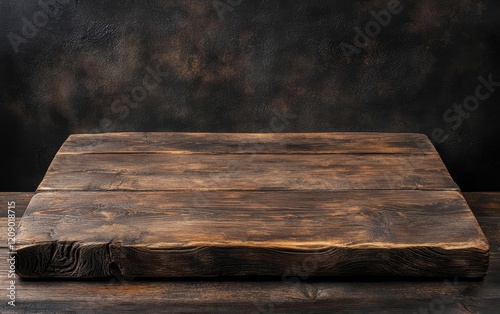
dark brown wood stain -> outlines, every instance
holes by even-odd
[[[57,155],[20,223],[17,274],[30,278],[79,278],[110,277],[115,270],[124,276],[145,277],[198,277],[261,275],[280,276],[284,275],[333,276],[373,275],[378,276],[482,277],[488,271],[489,245],[470,209],[429,140],[418,134],[341,133],[293,134],[116,133],[112,134],[70,136]]]
[[[378,312],[421,313],[443,312],[462,313],[495,313],[500,304],[500,239],[495,236],[500,228],[500,209],[499,205],[500,193],[476,193],[463,193],[491,245],[490,265],[487,276],[479,280],[458,278],[436,279],[383,278],[377,279],[363,277],[343,278],[280,277],[275,279],[246,278],[209,280],[197,279],[184,279],[149,280],[125,276],[119,276],[103,281],[86,281],[16,280],[17,306],[11,313],[24,312],[63,312],[136,313],[144,310],[168,313],[211,313],[215,312],[262,313],[312,312],[319,313],[345,312],[356,313]],[[16,211],[20,217],[33,193],[0,193],[1,204],[16,200]],[[7,232],[0,232],[0,255],[6,254]],[[1,208],[0,225],[7,226],[6,210]],[[10,279],[5,275],[0,277],[0,285],[8,288]],[[2,312],[10,313],[7,307]]]

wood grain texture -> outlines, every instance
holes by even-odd
[[[95,135],[72,135],[57,154],[39,188],[38,192],[63,190],[86,191],[109,191],[236,190],[342,190],[365,189],[390,189],[455,190],[459,189],[448,173],[440,158],[424,134],[338,133],[298,134],[233,134],[163,133],[110,133]]]
[[[15,202],[15,206],[16,216],[22,217],[30,201],[34,194],[35,193],[29,192],[0,192],[0,217],[7,217],[7,207],[9,202]]]
[[[117,271],[123,275],[139,277],[185,277],[261,275],[280,276],[284,273],[299,274],[305,271],[311,276],[343,276],[360,275],[481,277],[487,273],[489,253],[488,243],[466,203],[429,140],[417,134],[337,133],[296,134],[116,133],[112,134],[71,136],[56,156],[29,207],[19,229],[19,274],[25,277],[106,277]],[[315,264],[314,269],[303,269],[304,265]]]
[[[38,190],[43,191],[71,190],[75,191],[126,190],[136,191],[207,190],[326,190],[384,189],[388,190],[407,189],[434,190],[459,190],[436,155],[427,155],[406,157],[379,154],[369,155],[330,154],[312,155],[276,155],[264,154],[251,157],[244,155],[192,155],[142,154],[94,154],[60,155],[56,157]]]
[[[153,153],[176,154],[271,154],[402,154],[435,154],[434,147],[425,135],[412,133],[267,133],[180,133],[176,132],[146,133],[128,132],[130,133],[106,133],[89,136],[84,134],[75,134],[70,136],[60,149],[59,154],[102,153]]]
[[[272,313],[433,313],[440,309],[445,313],[495,313],[500,305],[500,254],[492,254],[491,273],[482,280],[470,280],[458,278],[427,280],[353,277],[336,279],[321,277],[302,280],[298,277],[289,277],[288,280],[252,278],[245,280],[238,278],[230,278],[223,280],[178,280],[151,280],[129,277],[118,277],[111,280],[87,281],[32,281],[26,280],[18,281],[17,288],[18,298],[17,311],[43,313],[66,312],[90,313]],[[8,282],[0,276],[0,285],[5,286]]]
[[[498,217],[498,211],[500,207],[500,193],[496,192],[464,192],[463,194],[471,208],[475,208],[474,212],[476,216],[487,217]]]
[[[46,192],[35,195],[20,225],[18,237],[20,242],[18,273],[26,277],[106,277],[115,266],[123,275],[138,276],[192,277],[199,276],[273,275],[278,276],[308,262],[318,266],[308,272],[312,276],[335,275],[363,275],[454,276],[475,277],[484,275],[488,266],[489,246],[465,201],[457,191],[376,191],[322,192],[295,191],[249,192],[207,192],[203,194],[203,202],[197,201],[190,192]]]
[[[16,225],[19,224],[20,220],[24,213],[30,201],[34,194],[29,192],[24,193],[16,192],[0,192],[0,235],[5,236],[8,234],[8,220],[7,218],[9,213],[8,210],[8,203],[15,202],[15,208],[13,209],[15,213],[15,220]],[[7,241],[3,242],[5,243],[0,243],[0,248],[7,247]]]
[[[350,278],[290,278],[286,282],[279,278],[269,278],[265,280],[259,278],[204,280],[148,280],[130,277],[114,277],[110,280],[88,281],[59,281],[45,280],[41,281],[17,280],[16,287],[18,302],[14,311],[2,303],[1,308],[2,313],[42,313],[65,312],[92,313],[134,313],[146,311],[160,313],[275,313],[306,312],[323,313],[342,312],[357,313],[380,312],[415,313],[496,313],[500,305],[500,245],[499,238],[488,238],[491,248],[489,274],[480,280],[449,279],[371,278],[362,277]],[[500,202],[496,204],[496,215],[491,202],[482,204],[480,200],[492,193],[463,193],[484,231],[483,219],[491,219],[491,230],[500,230]],[[8,279],[5,271],[0,271],[0,287],[8,287]],[[0,245],[6,242],[6,235],[0,232]],[[0,249],[0,257],[5,255],[4,249]],[[0,225],[6,218],[0,216]],[[4,262],[0,262],[0,267],[6,267]],[[33,194],[22,194],[29,198]],[[10,198],[17,199],[21,197],[11,196]],[[481,216],[486,211],[488,216]]]

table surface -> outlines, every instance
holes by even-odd
[[[488,266],[489,248],[485,237],[467,204],[427,135],[411,133],[227,133],[127,132],[98,134],[74,134],[67,139],[56,155],[28,207],[17,230],[17,274],[25,278],[106,278],[113,272],[128,276],[153,278],[239,276],[343,276],[484,277]]]
[[[229,278],[221,280],[139,280],[117,276],[111,280],[87,281],[27,281],[15,278],[16,308],[7,305],[7,294],[2,292],[2,313],[17,312],[30,312],[45,313],[60,312],[93,313],[111,312],[115,313],[158,312],[235,312],[242,313],[337,312],[362,313],[375,312],[418,313],[498,313],[500,306],[500,192],[463,193],[489,241],[491,247],[489,273],[484,279],[470,280],[458,278],[432,279],[401,278],[397,279],[377,278],[318,278],[314,279],[284,278]],[[0,252],[1,256],[0,285],[5,292],[9,288],[8,267],[6,260],[7,252],[7,202],[16,201],[16,222],[20,219],[33,193],[0,193]]]

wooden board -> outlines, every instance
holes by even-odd
[[[343,133],[298,134],[207,134],[185,133],[114,133],[95,135],[73,135],[64,143],[37,191],[59,191],[63,190],[92,191],[128,190],[134,191],[207,190],[312,190],[403,189],[458,190],[432,145],[424,135],[413,134]]]
[[[24,277],[107,277],[114,272],[133,277],[177,277],[306,274],[313,276],[386,275],[403,276],[448,276],[481,277],[488,271],[489,246],[478,224],[435,150],[425,136],[416,134],[340,133],[312,134],[259,134],[119,133],[113,134],[71,136],[55,158],[21,222],[18,237],[19,248],[17,272]]]
[[[317,313],[347,312],[352,313],[386,312],[407,313],[496,313],[500,305],[500,240],[497,235],[500,228],[500,192],[482,193],[475,192],[464,195],[490,243],[491,253],[488,275],[480,280],[459,278],[433,279],[353,277],[345,278],[308,277],[266,278],[252,278],[160,280],[141,279],[128,276],[118,276],[107,279],[90,281],[72,280],[57,281],[47,280],[16,280],[16,308],[6,305],[7,296],[3,296],[4,304],[0,305],[1,313],[48,313],[61,312],[96,313],[135,313],[142,312],[175,313],[288,313],[292,312]],[[11,201],[22,204],[34,195],[24,193],[0,193],[0,205]],[[11,278],[7,277],[8,263],[4,260],[0,265],[0,287],[9,287]],[[0,233],[0,256],[5,256],[6,233]],[[0,225],[6,225],[5,211],[0,208]],[[21,205],[16,208],[20,218],[24,209]]]

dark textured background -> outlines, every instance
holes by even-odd
[[[0,167],[0,191],[35,190],[56,152],[70,133],[120,131],[179,131],[246,132],[273,131],[298,132],[351,131],[420,132],[431,136],[433,129],[442,128],[448,138],[441,143],[434,142],[454,178],[463,190],[500,190],[500,87],[457,127],[443,119],[444,112],[474,93],[480,75],[500,82],[500,2],[465,0],[433,1],[402,1],[403,11],[393,16],[391,22],[348,62],[339,46],[343,42],[353,45],[355,25],[363,28],[371,19],[370,10],[378,11],[386,7],[388,1],[270,1],[233,0],[221,19],[213,4],[222,6],[220,1],[149,1],[143,0],[111,1],[69,0],[64,4],[49,6],[48,20],[43,22],[42,6],[36,1],[4,1],[0,2],[0,117],[2,160]],[[142,101],[128,104],[121,100],[122,95],[139,91],[148,68],[162,71],[161,83],[146,94]],[[35,34],[19,45],[17,54],[9,41],[9,34],[22,36],[23,16],[32,21],[34,15],[42,18],[37,23],[41,26]],[[288,123],[273,127],[270,123],[277,112],[288,112]]]

